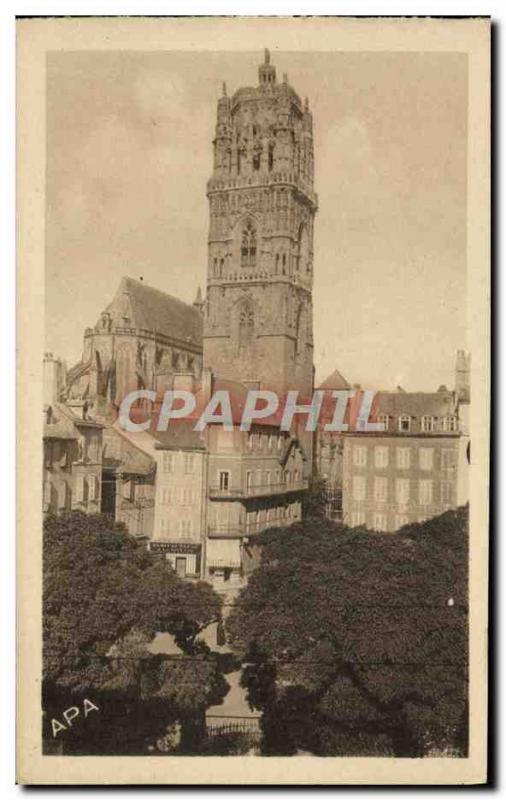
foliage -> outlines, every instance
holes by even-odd
[[[61,718],[64,709],[86,697],[101,707],[100,722],[91,714],[85,723],[73,726],[72,735],[65,738],[66,747],[86,747],[88,752],[120,751],[137,752],[156,736],[163,734],[170,723],[185,717],[187,729],[200,722],[206,705],[220,700],[227,685],[207,647],[195,639],[206,626],[221,618],[221,600],[208,584],[182,582],[164,559],[150,553],[121,527],[105,516],[73,513],[46,519],[44,527],[43,560],[43,695],[47,726],[53,717]],[[183,652],[180,658],[152,654],[147,647],[159,631],[170,632]]]
[[[327,490],[325,478],[317,477],[312,477],[308,490],[303,493],[302,500],[302,516],[304,520],[313,519],[325,519],[327,499]]]
[[[467,718],[467,509],[461,508],[421,524],[406,526],[396,534],[380,534],[361,529],[350,529],[320,520],[305,521],[286,530],[272,529],[262,535],[262,561],[238,599],[226,624],[232,645],[249,661],[242,678],[251,704],[263,711],[264,752],[279,754],[307,751],[322,755],[394,755],[415,757],[453,746],[464,752]]]

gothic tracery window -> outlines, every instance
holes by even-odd
[[[243,348],[251,342],[254,332],[254,315],[252,307],[248,304],[244,304],[240,310],[239,319],[239,347]]]
[[[257,250],[256,231],[251,221],[248,221],[242,233],[241,250],[241,266],[244,267],[251,268],[256,266],[256,254]]]

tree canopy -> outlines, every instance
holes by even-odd
[[[260,565],[240,595],[226,625],[232,645],[249,662],[242,674],[251,704],[263,711],[264,749],[267,753],[285,754],[307,751],[322,755],[376,755],[419,756],[452,748],[464,754],[467,713],[467,509],[461,508],[421,524],[407,526],[396,534],[380,534],[361,529],[350,529],[316,518],[284,529],[272,529],[261,535],[262,554]]]
[[[180,580],[164,559],[149,552],[120,526],[102,515],[73,513],[58,517],[48,517],[44,525],[43,562],[43,694],[47,725],[77,698],[86,696],[102,708],[100,720],[90,717],[87,723],[76,727],[65,740],[68,747],[87,748],[87,752],[99,752],[142,749],[176,719],[198,720],[206,706],[222,696],[226,684],[208,648],[195,638],[205,627],[221,618],[221,599],[207,583],[191,583]],[[179,658],[152,654],[148,647],[157,632],[171,632],[182,653]]]

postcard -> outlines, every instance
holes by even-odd
[[[489,18],[41,17],[17,20],[18,616],[18,681],[17,780],[23,784],[200,784],[204,785],[477,784],[487,781],[487,665],[490,348],[490,24]]]

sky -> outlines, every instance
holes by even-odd
[[[314,328],[316,377],[322,380],[336,368],[352,383],[375,389],[436,390],[441,383],[453,388],[456,349],[466,349],[467,56],[459,53],[278,52],[273,48],[271,58],[280,81],[284,72],[301,98],[308,96],[314,122],[315,188],[319,198],[314,240]],[[46,349],[65,359],[70,366],[81,358],[83,330],[95,324],[103,308],[110,302],[124,274],[190,302],[206,281],[208,218],[206,183],[211,174],[216,105],[224,80],[231,95],[239,86],[257,85],[257,70],[264,53],[230,52],[49,52],[47,56],[46,273]]]

